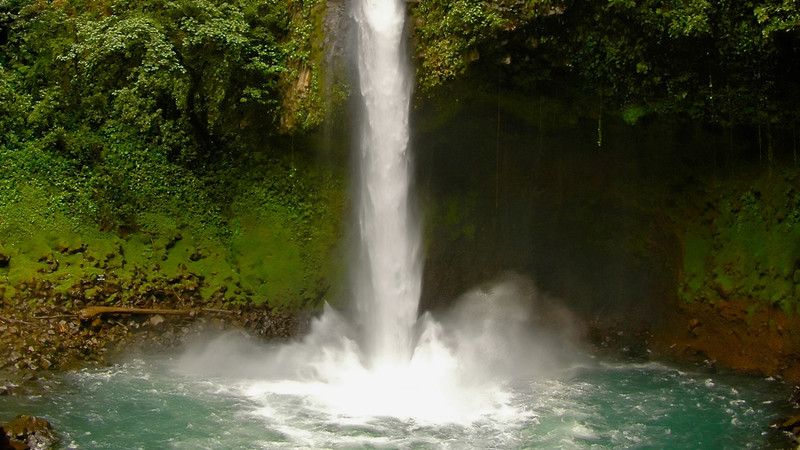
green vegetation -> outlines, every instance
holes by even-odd
[[[272,160],[272,167],[260,162],[249,171],[242,167],[239,179],[220,177],[231,184],[213,192],[213,187],[183,187],[189,196],[184,204],[181,199],[155,199],[151,205],[137,203],[130,207],[137,228],[105,231],[72,212],[72,208],[82,206],[79,200],[64,201],[62,192],[52,188],[15,183],[12,193],[0,207],[0,242],[11,263],[0,269],[0,275],[6,282],[5,297],[11,300],[22,284],[30,286],[43,280],[53,286],[61,301],[94,300],[91,294],[70,293],[84,281],[104,277],[124,285],[138,285],[126,296],[133,297],[190,274],[204,298],[212,300],[218,292],[225,301],[265,303],[274,308],[292,309],[316,305],[339,275],[334,252],[340,236],[340,217],[344,208],[343,189],[340,178],[329,172],[314,170],[301,175],[296,170]],[[232,203],[224,205],[219,201],[204,196],[229,195]],[[121,296],[108,296],[101,301],[118,302]],[[171,205],[175,211],[160,210]],[[273,180],[286,180],[283,185]]]
[[[35,283],[48,282],[66,302],[74,299],[116,302],[118,295],[92,299],[69,293],[84,280],[113,277],[121,285],[171,279],[191,273],[206,300],[221,292],[225,301],[266,303],[272,307],[293,309],[317,304],[337,274],[333,265],[344,205],[341,173],[315,163],[307,139],[282,137],[308,134],[323,118],[319,68],[321,39],[313,30],[320,29],[324,5],[321,1],[290,2],[275,1],[153,0],[50,1],[0,0],[0,244],[8,260],[0,269],[7,301]],[[129,298],[148,288],[141,286],[126,293]]]
[[[419,87],[424,100],[435,104],[441,96],[456,100],[440,108],[437,118],[423,122],[425,127],[436,127],[479,98],[491,98],[497,112],[480,118],[493,123],[484,132],[497,136],[495,142],[483,142],[484,148],[497,154],[496,175],[502,182],[502,162],[513,136],[516,115],[540,135],[538,144],[525,151],[538,152],[536,170],[548,156],[542,137],[572,128],[586,134],[593,120],[595,147],[603,147],[604,155],[595,162],[609,184],[627,185],[624,204],[633,205],[648,216],[654,210],[669,216],[671,223],[658,225],[676,236],[682,254],[674,256],[677,264],[665,255],[652,255],[651,243],[632,236],[631,254],[644,259],[662,257],[665,266],[678,272],[668,289],[686,301],[740,300],[797,313],[800,276],[800,205],[796,191],[800,87],[800,4],[787,0],[725,1],[653,0],[536,0],[524,2],[500,0],[423,0],[412,4]],[[647,137],[635,145],[641,154],[625,152],[624,162],[615,153],[626,133],[635,134],[655,123],[694,130],[693,137],[673,135],[654,126],[651,130],[666,140],[663,145]],[[580,218],[581,210],[596,201],[599,212],[611,209],[617,200],[587,191],[566,214],[594,230],[609,226],[596,215]],[[628,172],[632,181],[617,180],[610,171],[639,164],[641,170],[658,175],[645,180],[635,171]],[[697,144],[700,127],[726,138]],[[551,98],[562,108],[543,111]],[[667,165],[662,173],[651,165]],[[568,171],[567,180],[581,176]],[[682,186],[685,192],[674,190],[671,185]],[[583,154],[581,158],[594,160],[594,155]]]
[[[322,0],[0,0],[0,275],[4,300],[14,299],[31,284],[49,283],[62,301],[79,300],[73,287],[88,279],[115,277],[137,297],[168,280],[193,285],[208,301],[255,302],[288,309],[314,305],[341,276],[335,255],[345,203],[345,176],[313,154],[311,139],[327,113],[322,62],[326,5]],[[750,189],[734,183],[714,192],[713,209],[701,211],[697,222],[674,217],[684,249],[680,295],[687,300],[745,297],[792,311],[795,297],[800,196],[792,186],[794,167],[778,182],[778,135],[791,134],[795,164],[800,90],[800,11],[795,1],[574,0],[422,0],[411,4],[419,92],[443,106],[419,126],[439,147],[448,147],[465,132],[460,125],[444,138],[441,134],[462,111],[476,105],[491,111],[475,120],[492,128],[482,145],[494,150],[491,158],[483,158],[483,182],[500,174],[511,127],[540,130],[535,149],[538,164],[549,157],[541,137],[590,128],[593,142],[612,152],[616,139],[634,127],[646,127],[655,116],[694,120],[734,136],[732,129],[758,130],[757,142],[747,152],[763,151],[770,169],[749,179]],[[432,235],[452,243],[482,241],[482,228],[475,225],[484,201],[463,194],[435,193],[442,202],[425,205]],[[484,183],[482,192],[497,211],[503,183]],[[449,187],[466,185],[468,177],[443,171]],[[651,243],[635,241],[629,245],[636,256],[647,257]],[[573,210],[575,221],[595,220],[596,215]],[[124,301],[105,291],[92,301]],[[512,186],[522,199],[540,191]],[[592,199],[592,208],[605,212],[604,198]],[[610,155],[597,158],[616,171]],[[419,155],[422,161],[436,161],[436,155]],[[545,174],[542,182],[564,182]],[[707,182],[711,174],[693,174]]]
[[[523,2],[500,0],[422,0],[412,8],[416,23],[416,51],[419,56],[418,75],[422,89],[427,92],[473,69],[477,77],[483,77],[490,92],[500,85],[547,93],[557,89],[563,93],[578,90],[599,98],[603,108],[623,115],[630,124],[647,114],[676,114],[724,125],[779,123],[789,127],[800,120],[796,106],[800,100],[798,50],[800,43],[800,8],[795,1],[763,0],[746,2],[728,1],[660,0],[633,1],[629,0],[538,0]],[[593,114],[600,114],[598,103]]]
[[[731,179],[720,187],[721,195],[698,220],[683,218],[683,222],[693,222],[684,239],[683,272],[680,294],[685,301],[741,299],[759,306],[775,307],[791,314],[800,312],[796,298],[800,285],[800,225],[796,219],[800,213],[800,206],[794,186],[797,174],[793,171],[787,171],[785,176],[778,180],[770,180],[765,173],[750,180],[755,184],[742,192],[741,183]]]

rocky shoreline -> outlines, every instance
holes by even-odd
[[[0,303],[0,395],[46,395],[40,383],[55,372],[112,364],[121,356],[139,352],[155,352],[178,348],[200,333],[243,330],[253,337],[274,340],[288,339],[305,333],[313,316],[311,312],[292,313],[272,311],[265,306],[241,306],[227,302],[222,296],[212,303],[204,302],[195,292],[176,282],[167,292],[154,292],[148,297],[130,298],[112,305],[124,310],[134,307],[148,312],[133,314],[96,314],[88,318],[82,312],[94,306],[111,306],[72,298],[68,306],[55,305],[52,298],[55,294],[51,286],[41,283],[26,290],[31,294],[22,301]],[[13,420],[9,417],[0,418],[10,422],[0,423],[0,450],[33,448],[38,449],[58,448],[58,432],[53,430],[45,419],[24,415],[25,411]],[[181,311],[181,314],[166,314],[158,312],[165,310]],[[111,291],[120,288],[102,280]]]
[[[158,314],[108,314],[81,319],[79,312],[88,305],[77,301],[70,307],[54,305],[43,298],[19,304],[3,305],[0,309],[0,370],[22,374],[33,372],[59,370],[71,370],[93,364],[106,364],[122,351],[171,349],[181,344],[190,334],[206,330],[223,331],[229,329],[241,329],[254,336],[270,339],[284,339],[301,334],[308,326],[312,314],[307,312],[295,314],[271,311],[264,307],[248,306],[222,308],[221,304],[206,305],[189,300],[178,304],[174,301],[146,302],[129,306],[145,309],[179,309],[187,313],[180,315]]]
[[[289,313],[269,310],[266,306],[242,306],[224,301],[224,295],[208,303],[187,283],[175,283],[162,291],[146,296],[137,296],[110,304],[73,298],[67,305],[53,301],[54,290],[46,282],[27,288],[28,296],[22,301],[0,303],[0,395],[37,395],[37,381],[48,377],[49,373],[112,364],[122,355],[140,352],[155,352],[178,348],[200,333],[239,330],[266,340],[284,340],[303,335],[309,329],[313,312]],[[792,325],[770,315],[775,333],[766,334],[754,332],[747,334],[742,330],[754,326],[735,313],[735,306],[727,306],[726,313],[685,307],[669,321],[669,326],[659,329],[593,322],[587,322],[584,334],[592,352],[636,359],[660,359],[701,364],[708,368],[727,368],[743,372],[775,377],[790,386],[798,381],[791,353],[762,360],[745,357],[767,343],[756,340],[756,336],[776,337],[790,332],[784,328]],[[800,444],[800,402],[795,402],[797,415],[774,419],[772,429],[787,435],[787,446]],[[89,315],[81,312],[95,306],[180,311],[180,314],[149,313],[119,314],[114,313]],[[16,438],[10,435],[12,448],[53,448],[46,445],[28,445],[27,434],[22,433]],[[714,346],[710,334],[719,332],[716,328],[725,326],[730,332]],[[123,288],[107,280],[93,282],[93,288],[100,284],[112,292]],[[728,317],[724,324],[714,324],[712,318]],[[739,344],[743,349],[732,354],[728,349]],[[41,434],[32,434],[32,439],[39,439]],[[11,421],[3,425],[8,432]],[[740,356],[733,360],[725,354]],[[749,365],[735,361],[753,361]],[[753,335],[743,342],[740,337]],[[775,400],[790,403],[788,398]]]

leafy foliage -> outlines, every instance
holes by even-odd
[[[550,90],[555,85],[563,90],[575,85],[601,98],[604,104],[614,110],[641,113],[679,114],[722,124],[755,123],[796,123],[799,118],[795,106],[800,100],[800,59],[800,9],[794,0],[762,0],[753,2],[669,0],[594,0],[590,1],[552,0],[520,2],[504,0],[471,1],[453,4],[436,0],[421,0],[413,10],[417,21],[417,52],[421,57],[420,76],[422,89],[430,89],[458,76],[472,65],[484,73],[499,73],[514,85]]]
[[[417,47],[421,57],[421,62],[418,72],[421,84],[425,87],[430,87],[457,76],[464,72],[470,59],[478,56],[474,53],[480,43],[492,37],[508,23],[496,5],[483,1],[469,0],[445,1],[434,0],[419,3],[415,13],[423,24],[417,30],[421,45]]]
[[[311,81],[318,79],[316,40],[311,37],[320,25],[321,1],[245,0],[66,0],[62,1],[0,0],[0,190],[0,243],[16,246],[15,266],[23,273],[25,243],[43,234],[70,235],[96,246],[113,235],[125,242],[141,241],[152,253],[184,234],[182,251],[175,256],[192,270],[214,261],[207,294],[224,287],[248,293],[256,301],[285,306],[315,300],[328,285],[326,263],[337,239],[341,184],[330,171],[315,169],[302,157],[308,147],[288,145],[282,134],[309,131],[324,115],[317,82],[297,86],[292,80],[301,69]],[[203,248],[215,248],[215,257],[188,261],[188,256]],[[268,265],[258,262],[266,247],[274,257]],[[152,260],[139,266],[113,270],[150,270]],[[254,273],[238,262],[251,261],[259,267]],[[173,269],[179,265],[171,259],[163,264]]]
[[[290,29],[293,13],[307,18],[317,3],[309,1],[290,8],[280,1],[150,0],[139,2],[120,0],[46,2],[19,0],[0,3],[0,101],[0,148],[14,157],[6,160],[12,169],[1,176],[8,179],[25,178],[34,173],[42,183],[74,185],[74,190],[94,192],[79,209],[104,228],[137,227],[134,210],[172,207],[175,193],[185,191],[184,203],[205,176],[247,152],[269,150],[263,146],[277,133],[284,109],[282,79],[301,51],[312,44],[295,40],[299,36]],[[54,159],[62,161],[63,171],[49,172],[44,166]],[[313,126],[313,120],[302,125]]]

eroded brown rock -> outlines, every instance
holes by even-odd
[[[768,376],[794,383],[800,383],[800,330],[800,315],[789,316],[778,309],[767,307],[751,308],[749,302],[730,300],[711,303],[698,302],[693,304],[683,303],[675,307],[669,319],[653,331],[652,348],[656,353],[674,360],[698,363],[711,362],[718,366],[742,372]]]
[[[58,439],[50,423],[46,420],[35,416],[19,415],[12,421],[2,425],[9,442],[9,448],[38,449],[48,449],[55,448],[58,443]]]

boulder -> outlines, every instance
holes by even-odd
[[[24,450],[29,447],[25,444],[18,441],[11,441],[6,433],[5,429],[0,425],[0,450]]]
[[[151,316],[148,321],[149,325],[153,327],[156,327],[160,325],[165,322],[165,318],[159,314],[158,314]]]
[[[25,415],[19,415],[15,419],[8,423],[1,425],[5,430],[5,434],[9,440],[10,444],[10,448],[22,448],[49,449],[55,447],[57,443],[57,438],[50,423],[46,420],[38,417]],[[24,445],[20,447],[19,444]]]
[[[792,393],[789,398],[789,402],[796,408],[800,408],[800,386],[795,386]]]

